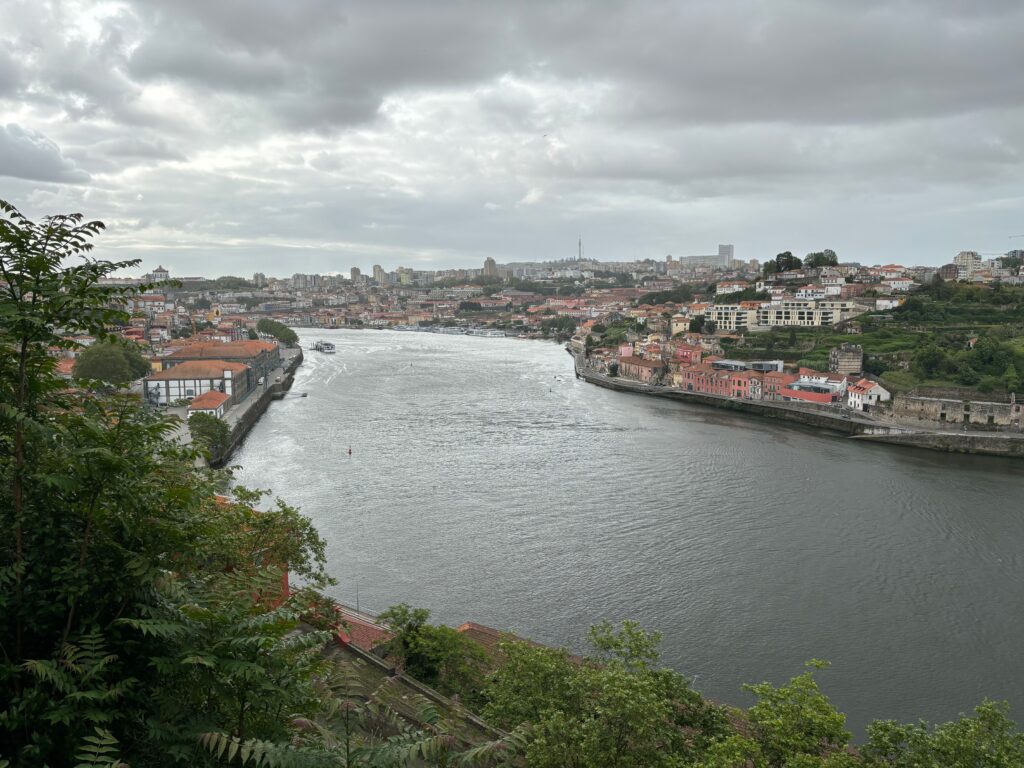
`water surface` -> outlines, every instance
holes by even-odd
[[[1008,700],[1024,720],[1024,665],[1020,651],[1024,619],[1024,478],[1021,463],[1006,459],[949,455],[862,443],[707,408],[605,390],[574,379],[571,359],[559,346],[538,342],[381,331],[306,331],[304,343],[323,338],[338,345],[335,356],[308,351],[292,391],[309,393],[272,404],[235,458],[242,484],[271,489],[310,515],[326,539],[338,599],[376,611],[401,601],[431,609],[434,620],[454,625],[473,620],[548,643],[580,649],[589,624],[633,618],[664,634],[664,662],[695,678],[697,688],[714,699],[749,704],[741,683],[789,679],[813,656],[833,662],[820,682],[858,732],[872,718],[948,720],[987,697]]]

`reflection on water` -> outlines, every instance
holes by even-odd
[[[590,623],[633,618],[664,633],[664,661],[691,676],[706,695],[742,705],[742,682],[785,679],[801,671],[803,661],[816,656],[834,662],[820,680],[857,730],[871,717],[949,719],[989,695],[1024,709],[1024,667],[1018,659],[1024,568],[1024,482],[1019,464],[1003,459],[945,455],[860,443],[710,409],[603,390],[574,379],[570,357],[560,347],[534,342],[394,332],[312,331],[304,335],[336,343],[335,356],[308,352],[293,389],[310,395],[274,403],[236,456],[240,483],[272,489],[310,515],[329,542],[329,558],[340,598],[375,610],[402,601],[430,608],[436,620],[454,625],[471,619],[550,643],[578,647]]]

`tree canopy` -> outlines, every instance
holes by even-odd
[[[261,318],[257,324],[257,330],[262,333],[272,336],[285,345],[292,346],[298,342],[298,335],[292,329],[280,322],[269,318]]]
[[[74,370],[74,378],[83,380],[88,379],[104,381],[118,386],[122,386],[146,375],[152,371],[149,363],[136,348],[125,343],[109,341],[94,344],[82,350],[76,359]]]

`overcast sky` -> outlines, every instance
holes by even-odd
[[[1024,3],[1019,0],[894,0],[523,3],[341,2],[334,0],[140,0],[136,2],[54,2],[3,0],[0,33],[0,194],[31,216],[76,211],[107,222],[99,253],[108,258],[142,257],[145,269],[162,263],[178,275],[348,271],[351,266],[476,267],[489,255],[501,262],[572,257],[580,234],[588,257],[613,260],[716,252],[718,243],[734,243],[739,259],[834,248],[842,260],[942,264],[963,248],[996,253],[1023,246],[1024,192]]]

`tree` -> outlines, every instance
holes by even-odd
[[[278,339],[282,343],[288,346],[292,346],[298,342],[298,337],[294,330],[279,322],[268,318],[261,318],[257,324],[257,330]]]
[[[281,504],[261,513],[252,508],[257,496],[235,489],[236,502],[216,500],[224,478],[195,468],[196,452],[167,438],[177,421],[146,409],[130,396],[69,393],[55,373],[50,347],[75,348],[63,334],[78,331],[103,338],[107,328],[125,322],[126,315],[114,308],[138,289],[101,285],[99,279],[138,262],[113,263],[83,257],[102,225],[72,214],[30,222],[6,203],[0,203],[0,497],[0,579],[0,646],[5,650],[0,667],[0,754],[20,765],[113,764],[119,758],[137,767],[194,761],[199,735],[213,730],[243,738],[252,731],[268,741],[287,743],[296,730],[282,712],[311,712],[322,635],[298,631],[302,592],[290,598],[281,593],[281,564],[315,589],[326,583],[322,540],[302,516]]]
[[[961,716],[958,720],[933,728],[926,723],[901,725],[893,721],[877,721],[868,725],[868,741],[863,750],[866,765],[875,768],[916,768],[920,766],[949,766],[955,768],[973,766],[1024,766],[1024,738],[1008,715],[1009,708],[1006,702],[999,703],[986,701],[976,708],[974,717]]]
[[[946,362],[946,352],[934,344],[930,344],[921,348],[914,354],[912,362],[912,367],[917,375],[923,379],[927,379],[934,378],[938,372],[942,369]]]
[[[808,669],[785,685],[777,688],[768,683],[743,686],[759,699],[748,711],[747,716],[753,728],[753,741],[756,746],[756,754],[761,756],[766,766],[783,766],[795,764],[794,760],[806,757],[821,758],[836,754],[843,755],[852,735],[845,729],[845,718],[820,691],[814,676],[814,672],[829,666],[824,662],[813,660],[807,664]],[[755,757],[755,765],[761,765]]]
[[[835,252],[830,249],[826,249],[819,252],[808,253],[803,262],[804,266],[812,268],[817,268],[827,266],[834,266],[838,264],[838,258]]]
[[[101,342],[84,349],[77,357],[74,369],[74,377],[81,380],[88,379],[100,380],[119,386],[123,386],[146,375],[152,370],[149,363],[136,348],[123,343],[109,342]]]
[[[775,272],[784,272],[792,270],[798,270],[803,266],[803,262],[789,251],[778,253],[774,260],[775,266]]]
[[[791,327],[788,334],[787,344],[790,349],[795,348],[797,344],[797,335],[795,327]]]
[[[188,427],[193,440],[213,457],[220,457],[230,444],[231,432],[226,422],[222,419],[207,413],[196,412],[188,417]]]
[[[258,340],[259,337],[257,332],[255,329],[249,328],[247,332],[247,337],[248,335],[249,340]]]
[[[487,657],[482,647],[461,633],[444,625],[432,625],[428,623],[430,611],[420,608],[412,608],[404,603],[391,607],[377,617],[394,632],[394,637],[382,648],[387,656],[396,659],[410,675],[448,695],[459,695],[463,700],[471,703],[478,702],[484,676],[483,672]]]
[[[1007,367],[1003,375],[1003,383],[1007,390],[1014,391],[1020,387],[1020,378],[1016,366],[1011,362]]]
[[[549,334],[553,333],[558,334],[569,334],[576,330],[577,324],[576,320],[568,316],[559,316],[546,319],[541,322],[541,328],[544,333]]]
[[[659,635],[644,632],[637,623],[625,622],[619,629],[606,622],[591,629],[593,655],[581,661],[571,659],[564,650],[537,647],[514,641],[500,645],[506,661],[492,676],[486,690],[485,716],[506,729],[525,722],[530,726],[526,733],[526,755],[529,766],[590,768],[688,765],[707,748],[711,741],[724,733],[725,720],[720,711],[703,700],[678,673],[657,668]]]

